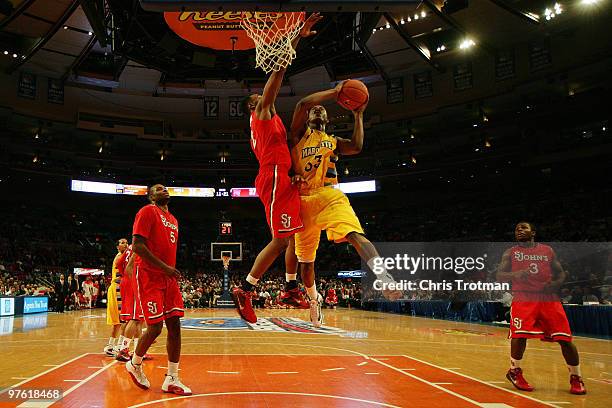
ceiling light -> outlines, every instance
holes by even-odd
[[[423,18],[427,17],[425,16],[427,15],[425,11],[422,11],[421,13],[421,17]]]
[[[12,55],[13,58],[17,58],[18,56],[19,55],[15,53],[13,54]]]
[[[9,53],[6,49],[4,52],[4,55],[8,55]]]
[[[94,34],[90,31],[88,31],[88,35],[91,36]]]
[[[418,20],[419,19],[419,15],[417,14],[414,15],[414,20]]]
[[[349,173],[349,169],[347,166],[344,171],[345,176],[346,175],[349,175],[350,171]]]
[[[33,164],[34,163],[38,162],[39,159],[37,155],[35,155],[32,160]]]
[[[402,18],[400,22],[402,25],[405,24],[405,20]]]
[[[417,162],[417,160],[415,156],[413,155],[411,155],[411,162],[414,164],[418,163]]]
[[[66,26],[63,26],[63,29],[66,30],[68,29],[68,26],[64,25]]]
[[[460,44],[460,48],[462,49],[466,49],[470,48],[475,45],[475,41],[469,38],[465,38]]]
[[[99,148],[98,153],[102,153],[103,151],[103,146],[102,144]]]
[[[390,24],[391,23],[387,22],[385,27],[388,29],[390,28]]]
[[[491,144],[489,140],[486,140],[485,142],[485,146],[486,148],[490,148],[491,146]]]
[[[599,2],[599,0],[582,0],[581,3],[582,5],[586,5],[589,6],[595,4]]]

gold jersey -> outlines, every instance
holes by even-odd
[[[326,186],[332,186],[338,184],[336,166],[339,157],[335,153],[337,142],[336,137],[319,130],[309,128],[297,144],[291,150],[294,173],[302,175],[305,181],[300,190],[300,194],[304,195],[313,190]]]

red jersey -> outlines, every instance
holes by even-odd
[[[276,114],[269,120],[262,120],[258,119],[254,111],[250,116],[251,138],[251,147],[261,167],[272,165],[276,165],[288,167],[291,167],[291,158],[287,143],[287,133],[280,117]]]
[[[175,267],[176,263],[176,255],[178,236],[178,222],[174,216],[169,212],[165,212],[155,205],[151,204],[144,207],[137,213],[133,227],[133,235],[139,235],[146,239],[146,244],[149,250],[162,261],[171,267]],[[137,257],[135,261],[136,265],[143,269],[162,273],[161,269],[149,263],[141,257]]]
[[[519,245],[512,247],[510,251],[511,265],[511,271],[516,271],[524,269],[530,270],[531,274],[525,279],[512,279],[512,288],[513,292],[540,292],[552,279],[552,269],[551,265],[554,258],[554,253],[551,247],[537,242],[534,247],[524,247]]]
[[[119,258],[117,262],[117,268],[120,275],[119,276],[123,277],[125,273],[125,270],[130,260],[130,258],[133,254],[133,252],[132,245],[129,245]]]

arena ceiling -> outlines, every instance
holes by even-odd
[[[10,73],[23,68],[35,74],[75,81],[93,78],[89,83],[104,85],[104,81],[121,81],[124,73],[129,76],[130,68],[143,66],[153,69],[147,76],[135,80],[134,88],[156,89],[158,85],[183,83],[203,87],[203,81],[228,81],[227,87],[239,87],[263,81],[265,77],[262,71],[254,68],[254,51],[234,51],[200,47],[185,41],[169,28],[162,13],[144,10],[139,0],[0,0],[0,49],[7,52],[0,59],[0,68]],[[324,12],[324,21],[318,26],[318,36],[301,42],[297,58],[289,70],[289,76],[307,72],[316,81],[333,81],[351,76],[372,74],[384,79],[404,73],[430,68],[443,71],[463,57],[465,51],[459,46],[467,38],[476,38],[476,46],[489,53],[514,43],[519,43],[537,35],[549,35],[575,24],[567,12],[556,16],[554,26],[545,19],[544,10],[553,5],[547,0],[481,0],[469,2],[465,0],[426,0],[409,2],[403,7],[381,12]],[[568,8],[577,8],[580,1],[571,1],[563,5]]]

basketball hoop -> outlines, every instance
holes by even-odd
[[[305,18],[305,12],[270,13],[262,12],[242,12],[241,25],[248,35],[254,42],[256,46],[256,67],[262,68],[266,74],[273,71],[278,71],[288,67],[296,56],[296,52],[292,45],[292,41],[298,36],[303,26]]]
[[[227,255],[222,255],[221,257],[223,264],[224,270],[228,270],[229,269],[229,265],[231,260],[231,256]]]

